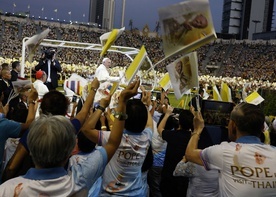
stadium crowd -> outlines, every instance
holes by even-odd
[[[175,111],[171,105],[166,91],[161,91],[159,96],[154,97],[140,85],[140,79],[136,79],[122,90],[114,106],[110,106],[111,96],[107,94],[98,101],[94,102],[102,82],[99,77],[92,79],[92,75],[100,72],[96,65],[99,57],[99,52],[65,48],[57,52],[57,57],[62,67],[61,78],[65,79],[76,73],[86,78],[91,78],[88,93],[84,98],[73,101],[57,90],[45,91],[45,81],[50,82],[45,70],[36,70],[35,75],[36,80],[31,86],[15,91],[12,81],[17,81],[19,70],[17,60],[21,58],[21,42],[24,37],[29,37],[49,27],[51,31],[47,39],[94,43],[100,43],[99,38],[105,31],[84,26],[56,23],[11,17],[0,16],[1,49],[0,110],[0,124],[1,136],[0,145],[1,175],[0,196],[134,196],[138,197],[159,196],[275,196],[275,168],[276,122],[275,117],[268,117],[255,105],[234,100],[233,109],[227,111],[228,118],[217,125],[205,123],[200,110],[192,101],[189,110]],[[225,81],[233,89],[243,89],[249,82],[251,90],[260,88],[269,89],[276,89],[275,72],[275,47],[273,42],[263,42],[226,40],[217,40],[198,49],[200,84],[199,93],[203,95],[205,88]],[[153,64],[164,58],[161,39],[157,37],[148,37],[126,30],[114,44],[139,48],[144,45]],[[110,58],[114,64],[110,75],[118,76],[119,72],[132,62],[124,56],[112,53],[102,60],[101,68],[109,77]],[[157,65],[155,69],[144,75],[146,71],[141,71],[141,79],[151,83],[164,75],[166,64],[172,60],[168,60]],[[38,62],[44,49],[40,48],[32,63],[26,63],[25,75],[32,68],[38,67]],[[47,67],[59,65],[56,59],[50,59]],[[12,71],[8,67],[12,64]],[[157,79],[153,78],[156,73]]]
[[[227,40],[218,39],[213,42],[197,49],[199,68],[199,76],[208,75],[219,77],[240,77],[244,80],[255,80],[261,83],[271,83],[275,82],[275,57],[274,55],[276,48],[274,41],[249,41]],[[25,19],[13,17],[9,17],[1,16],[1,55],[1,63],[8,62],[21,59],[22,41],[23,37],[30,37],[49,27],[51,30],[47,38],[48,39],[100,44],[100,36],[106,31],[80,25],[74,25],[58,23],[46,21],[38,21],[27,18]],[[97,62],[99,58],[99,51],[63,48],[58,50],[58,56],[64,71],[60,74],[68,78],[72,72],[77,72],[83,75],[93,75],[95,71]],[[151,37],[145,36],[141,33],[125,31],[115,43],[115,45],[139,48],[144,45],[147,51],[149,57],[153,65],[163,58],[164,54],[162,50],[162,41],[159,36]],[[110,53],[109,55],[115,65],[115,69],[121,69],[129,65],[131,61],[126,56],[116,53]],[[155,71],[160,79],[166,71],[166,65],[171,63],[172,59],[156,64]],[[33,63],[26,62],[27,67],[36,65],[44,48],[40,48],[37,52]],[[30,69],[26,69],[26,75]],[[271,84],[267,84],[269,89]],[[149,76],[144,77],[149,79]]]

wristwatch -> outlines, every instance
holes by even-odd
[[[105,108],[99,105],[95,108],[101,110],[103,112],[105,112]]]
[[[37,103],[33,100],[31,101],[30,102],[29,100],[28,105],[33,104],[35,105]]]
[[[97,88],[91,87],[91,91],[92,90],[96,93],[97,92]]]
[[[120,112],[114,112],[114,114],[113,114],[116,119],[121,120],[126,120],[128,117],[128,115],[124,113]]]

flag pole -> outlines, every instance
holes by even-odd
[[[121,24],[121,28],[125,27],[124,26],[125,10],[125,6],[126,2],[125,0],[121,1],[123,2],[122,9],[122,13]]]

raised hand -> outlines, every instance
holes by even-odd
[[[125,102],[129,99],[137,94],[137,91],[140,84],[140,80],[136,80],[138,81],[135,81],[129,84],[121,93],[119,99],[119,103],[120,101]]]
[[[142,101],[146,106],[150,106],[151,102],[151,92],[147,91],[143,91],[142,94]]]
[[[193,106],[191,106],[190,109],[193,115],[194,115],[193,124],[194,127],[194,131],[198,131],[202,132],[203,129],[205,125],[204,122],[204,120],[200,111],[195,111]]]
[[[38,93],[36,89],[35,89],[33,85],[32,84],[31,89],[28,96],[28,101],[36,101],[38,97]]]
[[[100,84],[97,78],[95,77],[93,81],[91,83],[91,89],[98,89]]]
[[[171,106],[169,104],[166,110],[166,114],[168,115],[171,115],[173,111],[174,108]]]
[[[104,107],[105,108],[109,106],[111,99],[111,95],[109,95],[105,97],[100,100],[100,106]]]

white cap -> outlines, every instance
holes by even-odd
[[[102,60],[102,64],[103,63],[110,58],[105,58]]]

